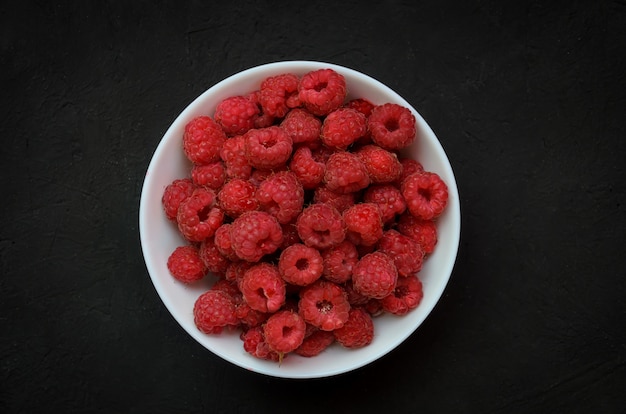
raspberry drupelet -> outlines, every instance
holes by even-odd
[[[242,214],[231,223],[230,230],[231,244],[233,249],[239,258],[251,262],[257,262],[264,256],[275,252],[282,243],[283,239],[282,228],[275,218],[266,212],[257,211],[253,211]]]

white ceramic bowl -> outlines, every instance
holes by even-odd
[[[153,283],[164,304],[175,319],[188,334],[213,353],[242,368],[271,376],[287,378],[314,378],[332,376],[359,368],[383,356],[395,348],[419,327],[440,299],[452,272],[458,249],[460,234],[460,209],[457,185],[448,158],[434,133],[418,112],[404,99],[388,87],[373,78],[351,69],[323,62],[303,61],[286,61],[267,64],[245,70],[218,83],[199,96],[177,117],[164,135],[154,153],[146,174],[140,201],[139,220],[140,238],[146,265]],[[348,98],[363,97],[378,105],[390,101],[412,109],[417,121],[417,140],[406,152],[422,163],[426,170],[437,172],[449,187],[449,199],[447,207],[438,220],[438,243],[433,254],[427,258],[419,275],[423,283],[424,296],[420,306],[404,316],[383,315],[375,318],[375,336],[371,344],[359,349],[349,350],[335,344],[316,357],[306,358],[291,354],[282,364],[258,359],[245,352],[237,331],[218,335],[207,335],[199,331],[194,324],[192,309],[196,298],[210,287],[214,279],[208,278],[195,285],[183,285],[171,276],[166,265],[167,258],[176,247],[185,243],[175,226],[166,219],[161,202],[163,189],[175,179],[189,176],[190,166],[183,153],[181,141],[185,124],[198,115],[212,115],[217,104],[226,97],[245,94],[258,88],[265,77],[289,72],[299,75],[321,68],[331,68],[345,76],[348,87]]]

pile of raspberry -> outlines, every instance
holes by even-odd
[[[445,208],[449,197],[446,183],[435,173],[426,171],[419,162],[399,154],[416,139],[416,119],[408,108],[392,103],[374,104],[364,98],[348,99],[345,77],[331,69],[318,69],[300,76],[290,73],[269,77],[247,95],[229,97],[218,104],[214,113],[192,119],[185,127],[181,146],[190,163],[190,175],[175,180],[165,188],[162,198],[164,212],[187,242],[173,251],[166,263],[173,277],[186,284],[193,284],[211,274],[218,280],[194,302],[193,311],[196,328],[207,334],[219,334],[225,330],[239,329],[245,351],[258,358],[280,362],[291,353],[311,358],[335,343],[347,348],[359,348],[370,344],[375,334],[373,318],[383,313],[403,315],[420,305],[423,295],[419,273],[425,259],[432,253],[437,242],[436,220]]]

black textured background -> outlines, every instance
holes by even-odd
[[[2,193],[0,224],[0,412],[10,413],[337,412],[446,412],[453,413],[622,412],[626,406],[626,299],[625,275],[626,153],[626,3],[622,1],[387,1],[370,5],[358,1],[314,2],[122,2],[3,1],[0,5],[0,118]],[[247,372],[216,357],[187,336],[168,313],[154,289],[142,260],[138,232],[138,206],[145,170],[163,133],[183,108],[208,87],[234,73],[262,63],[295,59],[320,60],[355,68],[389,85],[415,106],[437,134],[453,165],[461,195],[462,235],[457,263],[446,292],[429,318],[405,343],[382,359],[355,372],[327,379],[306,381],[282,380]]]

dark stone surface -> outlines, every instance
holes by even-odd
[[[0,123],[3,200],[0,227],[0,411],[7,413],[74,412],[86,413],[259,412],[452,412],[457,413],[622,412],[626,403],[626,290],[624,279],[626,192],[624,161],[626,157],[626,4],[622,1],[588,2],[505,2],[483,1],[383,1],[365,9],[363,2],[293,3],[277,8],[274,2],[75,2],[72,6],[40,1],[5,3],[0,11],[1,101]],[[190,101],[213,84],[240,70],[270,61],[294,59],[320,60],[356,68],[389,85],[411,102],[431,125],[447,152],[457,176],[462,208],[462,238],[456,266],[446,292],[430,317],[406,342],[380,360],[358,371],[323,380],[288,381],[252,374],[219,359],[187,336],[166,310],[152,286],[141,256],[137,218],[141,185],[150,157],[169,124]]]

